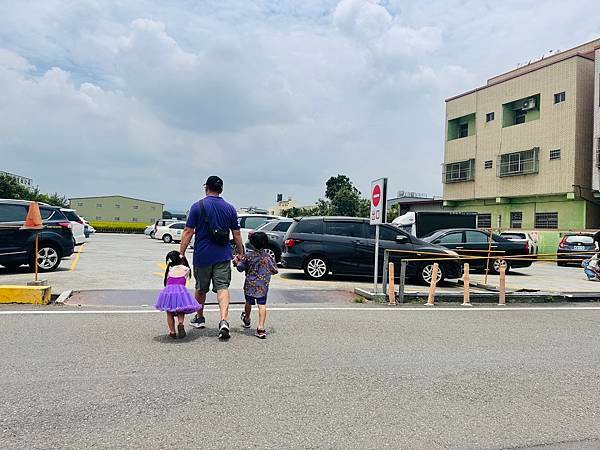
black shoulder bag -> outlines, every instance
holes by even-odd
[[[211,225],[204,204],[204,199],[199,201],[200,214],[204,216],[204,221],[207,226],[209,236],[210,240],[216,244],[224,246],[229,244],[229,230],[222,230],[218,228]]]

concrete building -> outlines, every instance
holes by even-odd
[[[408,212],[435,211],[439,211],[443,210],[443,202],[442,198],[433,196],[433,197],[423,193],[410,192],[406,191],[398,191],[396,198],[388,198],[387,203],[387,209],[390,210],[394,205],[399,205],[398,211],[398,215],[402,215]]]
[[[33,187],[32,180],[31,178],[26,177],[19,175],[18,175],[3,171],[0,171],[0,175],[2,175],[10,177],[16,180],[17,182],[26,187]]]
[[[444,206],[454,210],[478,212],[481,227],[545,229],[579,229],[600,227],[600,204],[593,192],[600,190],[599,160],[597,153],[600,148],[600,113],[594,118],[594,106],[600,112],[598,73],[600,69],[600,39],[553,55],[488,80],[485,86],[446,100],[446,138],[443,169],[443,192]],[[594,144],[594,122],[596,127]]]
[[[162,218],[164,205],[161,203],[127,197],[118,195],[112,196],[78,197],[69,199],[71,208],[77,210],[78,214],[91,222],[126,222],[133,223],[152,224],[158,219]]]

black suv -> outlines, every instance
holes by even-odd
[[[310,279],[323,279],[330,273],[352,275],[372,275],[374,270],[375,234],[375,226],[370,225],[368,219],[341,217],[308,217],[295,220],[286,234],[285,252],[282,256],[282,265],[287,268],[303,270]],[[410,262],[407,266],[407,277],[416,278],[422,282],[430,283],[433,263],[425,258],[436,258],[431,253],[448,258],[459,255],[440,246],[425,242],[389,224],[380,225],[380,249],[379,268],[383,268],[383,249],[410,251],[406,253],[390,253],[390,262],[394,262],[399,267],[400,260],[404,258],[422,258],[423,262]],[[440,261],[438,280],[462,277],[462,268],[457,260]]]
[[[21,200],[0,200],[0,264],[10,270],[14,270],[24,264],[28,264],[32,269],[35,259],[35,230],[21,230],[27,214],[29,202]],[[70,222],[59,208],[43,204],[39,204],[44,227],[39,233],[39,243],[37,259],[38,269],[44,272],[57,270],[62,258],[70,256],[74,250],[74,242]]]

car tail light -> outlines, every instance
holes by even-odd
[[[524,244],[524,248],[526,253],[529,253],[529,243],[527,240]]]
[[[59,222],[58,225],[63,228],[70,229],[72,229],[72,224],[69,222]]]
[[[85,225],[83,221],[83,220],[80,219],[80,220],[75,221],[80,224]]]
[[[285,242],[285,247],[287,248],[291,248],[300,243],[304,241],[297,239],[287,239]]]
[[[561,240],[559,244],[559,248],[564,248],[566,244],[567,236],[564,236]]]

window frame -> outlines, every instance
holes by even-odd
[[[539,172],[539,147],[534,147],[534,148],[526,150],[502,154],[498,156],[497,167],[497,176],[500,177],[534,174]]]
[[[566,102],[566,91],[561,91],[563,92],[555,93],[554,96],[554,103],[555,105],[561,103]]]
[[[486,123],[488,123],[495,120],[495,112],[488,112],[490,113],[486,113]]]
[[[474,181],[475,162],[474,158],[467,160],[454,162],[443,164],[443,183],[454,183],[459,182]],[[466,163],[469,167],[463,167]]]
[[[558,216],[558,212],[536,212],[534,219],[534,228],[539,229],[558,229],[558,222],[559,218]],[[551,214],[553,217],[552,219],[548,218]],[[554,224],[555,220],[555,226],[550,226]],[[549,221],[552,220],[553,222]]]
[[[485,161],[484,162],[484,170],[493,169],[493,160],[487,160]]]
[[[561,158],[561,149],[554,149],[549,151],[549,159],[550,161],[555,160],[560,160]]]
[[[523,215],[522,211],[511,211],[509,216],[510,224],[510,228],[513,229],[522,229]]]
[[[487,229],[491,228],[492,224],[492,214],[490,213],[478,213],[476,217],[476,224],[477,228],[482,229]],[[482,218],[486,218],[486,220],[489,216],[489,226],[484,226],[484,225],[480,223]],[[486,222],[487,224],[487,219]]]
[[[360,238],[367,239],[367,232],[365,229],[364,223],[362,222],[343,220],[329,220],[325,222],[325,227],[324,234],[330,236],[342,237],[355,238]],[[348,225],[352,226],[354,232],[358,231],[358,235],[354,234],[338,234],[332,233],[333,229],[336,225],[338,226],[343,225],[348,226]]]

